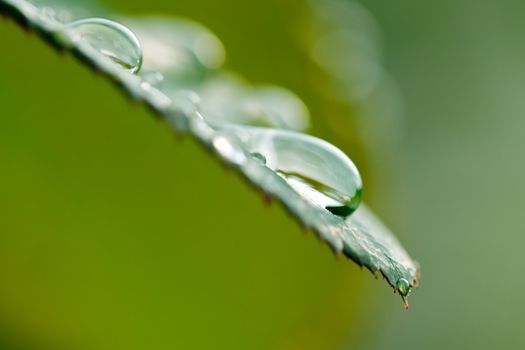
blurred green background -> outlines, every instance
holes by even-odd
[[[0,21],[0,212],[0,349],[407,349],[524,348],[525,337],[520,331],[525,321],[525,304],[521,298],[523,229],[520,199],[525,193],[521,148],[525,147],[524,88],[525,35],[525,3],[516,0],[470,1],[361,0],[360,5],[352,1],[182,1],[151,0],[147,2],[107,1],[103,3],[122,15],[178,14],[206,25],[225,43],[228,66],[255,83],[277,83],[297,93],[311,110],[313,133],[338,145],[355,160],[365,179],[365,200],[383,218],[422,267],[422,287],[411,295],[411,308],[407,313],[387,285],[342,258],[338,260],[310,234],[304,236],[297,224],[278,207],[265,207],[261,197],[189,139],[178,140],[144,108],[127,100],[106,81],[5,20]],[[348,30],[357,35],[318,47],[327,32]],[[343,82],[330,68],[352,66]]]

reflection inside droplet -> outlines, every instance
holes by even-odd
[[[247,151],[254,157],[259,159],[280,176],[298,193],[304,198],[316,205],[324,208],[333,214],[342,217],[346,217],[352,214],[361,203],[362,183],[360,175],[354,164],[344,153],[334,146],[320,139],[304,134],[288,131],[263,128],[245,127],[221,124],[217,127],[223,134],[227,134],[238,139]]]
[[[360,189],[356,191],[353,197],[349,196],[343,192],[337,190],[319,181],[297,173],[288,173],[281,171],[276,171],[279,175],[287,180],[290,185],[304,196],[317,203],[321,203],[329,211],[336,216],[346,217],[353,213],[356,210],[360,203],[362,194],[362,190]]]
[[[92,47],[115,62],[133,73],[138,73],[142,64],[142,50],[139,42],[135,35],[126,27],[121,24],[104,18],[88,18],[69,23],[68,26],[77,38],[86,42]]]

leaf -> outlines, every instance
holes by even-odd
[[[364,266],[376,275],[381,274],[394,289],[405,300],[412,287],[417,287],[419,274],[417,265],[409,256],[395,237],[363,203],[350,217],[337,216],[301,196],[285,180],[256,157],[246,157],[247,151],[242,143],[237,143],[235,139],[226,138],[228,153],[221,147],[217,147],[217,142],[224,134],[207,119],[201,118],[197,110],[194,93],[180,93],[184,89],[195,90],[202,95],[212,96],[219,92],[212,83],[226,84],[226,90],[236,92],[231,96],[226,96],[221,100],[231,102],[224,106],[206,102],[204,111],[226,115],[235,110],[234,104],[248,96],[249,101],[259,101],[258,108],[266,111],[266,122],[281,121],[276,127],[288,127],[303,129],[308,124],[296,122],[300,119],[284,121],[274,116],[289,115],[289,111],[297,111],[299,115],[304,112],[301,102],[297,102],[294,97],[278,88],[255,89],[250,87],[242,81],[222,72],[213,70],[221,57],[200,62],[211,62],[209,66],[195,64],[190,59],[199,60],[188,50],[189,65],[167,66],[165,74],[172,74],[180,79],[157,85],[151,84],[147,76],[149,63],[145,61],[145,70],[139,75],[132,74],[82,40],[76,40],[69,27],[49,13],[49,7],[38,7],[25,0],[0,0],[0,10],[14,19],[22,26],[37,33],[41,38],[60,51],[69,52],[81,62],[107,77],[130,98],[143,102],[160,118],[166,121],[176,132],[189,134],[217,156],[224,163],[237,170],[247,181],[270,197],[274,197],[306,228],[312,229],[336,254],[341,252],[360,266]],[[151,20],[144,22],[128,19],[132,28],[138,28],[138,32],[148,30],[147,24],[157,32],[161,29]],[[214,37],[203,29],[182,24],[189,38],[196,33],[205,33],[212,42]],[[199,72],[188,77],[183,74],[190,68]],[[237,119],[249,114],[242,111],[234,113]],[[74,16],[68,16],[67,11],[59,17],[70,21]],[[183,44],[177,50],[186,50]],[[239,163],[239,157],[243,157],[243,161]]]

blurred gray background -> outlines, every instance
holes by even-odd
[[[523,298],[523,253],[525,226],[523,220],[524,174],[525,120],[525,2],[512,0],[494,1],[389,1],[367,0],[362,2],[376,17],[382,26],[386,51],[386,65],[401,87],[405,99],[406,119],[403,151],[406,162],[402,170],[408,197],[406,212],[408,234],[407,245],[421,263],[423,273],[422,288],[414,293],[412,300],[413,308],[407,314],[393,308],[381,316],[373,331],[375,335],[366,341],[366,349],[461,349],[480,348],[519,349],[525,347],[525,302]]]

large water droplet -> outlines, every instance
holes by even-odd
[[[312,136],[290,131],[263,128],[235,126],[230,124],[223,124],[216,127],[222,132],[238,139],[248,153],[257,154],[254,158],[261,160],[285,180],[298,193],[304,198],[318,206],[322,207],[334,214],[341,217],[347,217],[355,211],[360,203],[362,191],[362,180],[356,167],[350,159],[341,151],[333,145]]]
[[[104,55],[133,73],[137,73],[142,65],[143,55],[141,46],[137,38],[128,28],[121,24],[104,18],[88,18],[75,21],[68,24],[68,26],[76,36]]]

